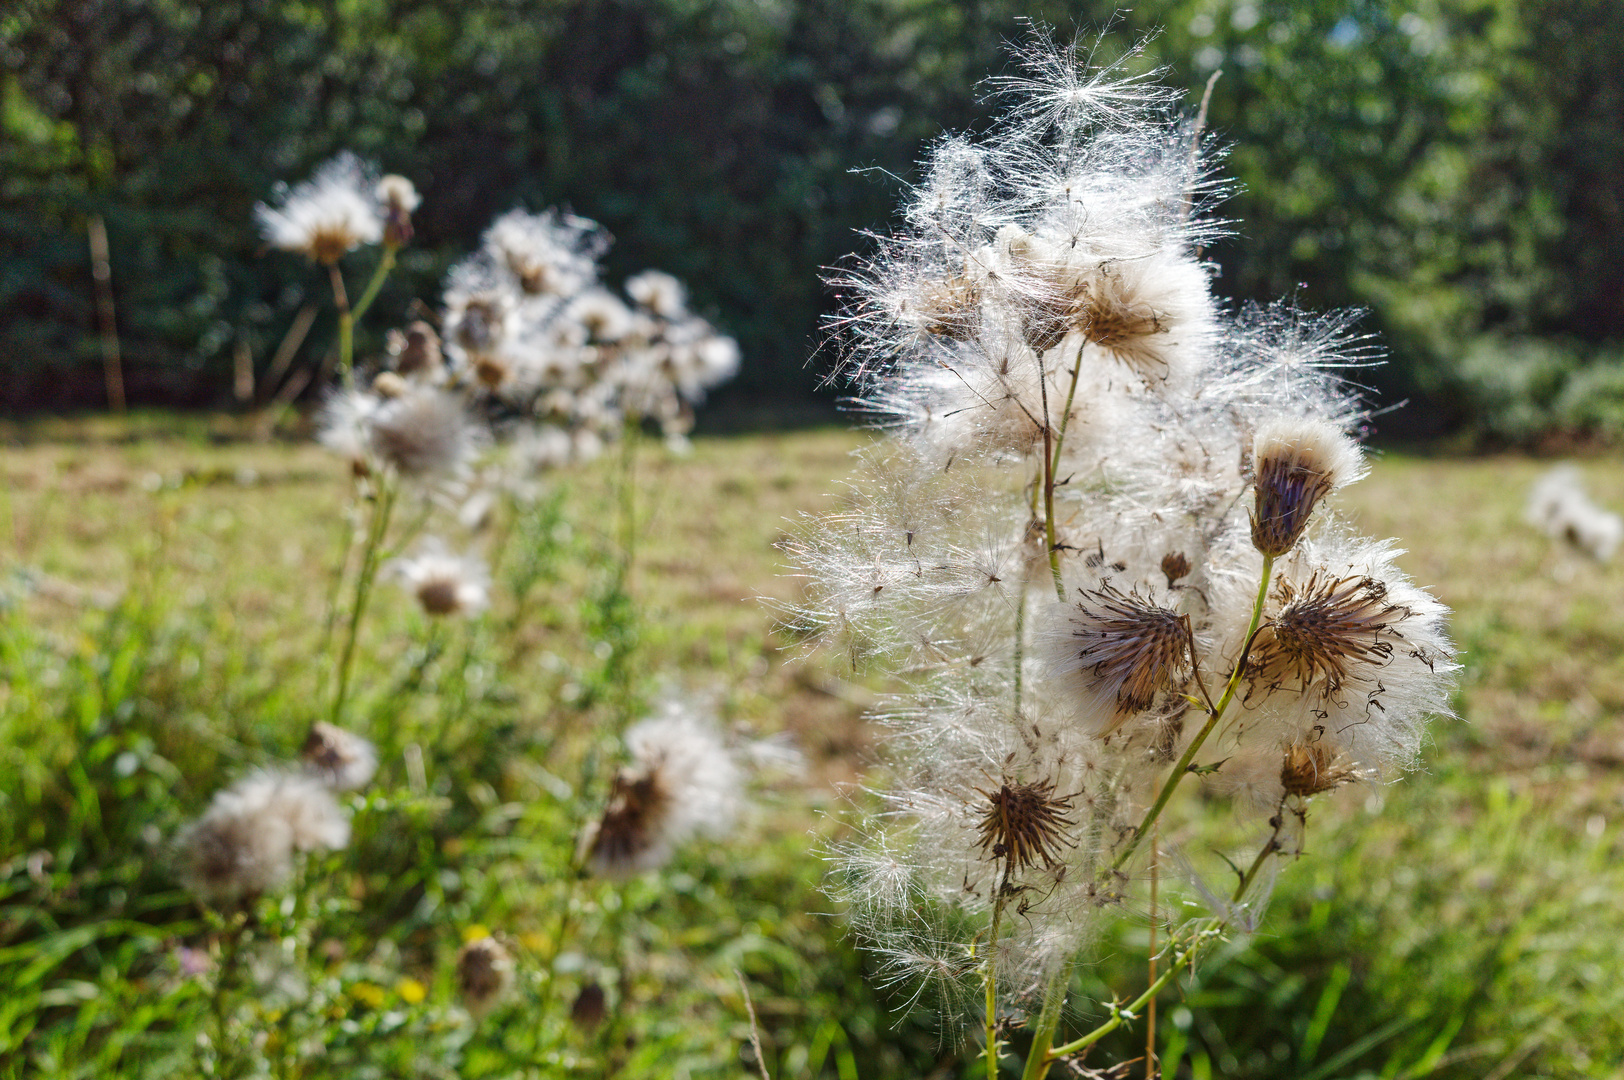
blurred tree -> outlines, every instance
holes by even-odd
[[[974,126],[995,104],[978,99],[977,80],[1004,68],[1023,15],[1088,30],[1112,20],[1112,8],[998,0],[949,5],[919,0],[485,0],[448,10],[423,0],[225,0],[25,0],[0,18],[0,406],[101,403],[85,219],[98,212],[108,221],[132,400],[196,403],[225,400],[239,342],[263,364],[300,307],[324,285],[295,259],[261,252],[251,206],[343,147],[413,177],[425,193],[418,240],[380,302],[379,316],[401,319],[414,296],[433,302],[443,270],[472,245],[489,218],[513,205],[569,204],[615,233],[612,276],[656,265],[689,281],[698,307],[740,338],[748,363],[730,399],[781,400],[809,395],[819,317],[834,308],[817,272],[863,243],[853,230],[884,228],[922,145],[943,130]],[[1121,15],[1105,51],[1159,29],[1150,51],[1196,90],[1221,65],[1210,127],[1233,148],[1232,168],[1247,188],[1227,210],[1242,221],[1242,237],[1215,249],[1229,293],[1263,298],[1298,289],[1305,305],[1366,304],[1394,351],[1382,388],[1444,400],[1467,339],[1485,332],[1574,335],[1594,344],[1624,337],[1620,274],[1623,76],[1609,54],[1624,15],[1608,0],[1167,0]],[[310,363],[331,338],[325,315],[303,348]],[[1409,412],[1434,427],[1461,418],[1442,408]],[[360,344],[376,349],[381,317]]]

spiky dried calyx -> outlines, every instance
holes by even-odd
[[[1193,645],[1190,619],[1142,598],[1136,591],[1125,593],[1108,584],[1086,592],[1070,616],[1071,636],[1085,643],[1075,656],[1092,685],[1091,691],[1114,698],[1112,715],[1098,734],[1107,736],[1131,716],[1152,706],[1159,692],[1183,680],[1190,670]]]
[[[1322,743],[1296,743],[1288,748],[1283,759],[1280,777],[1286,795],[1305,798],[1360,780],[1362,775],[1356,767],[1338,759],[1334,750]]]
[[[1055,796],[1052,780],[1012,785],[1006,782],[995,791],[978,790],[988,804],[982,809],[979,830],[983,854],[1005,861],[1009,874],[1020,873],[1039,862],[1047,869],[1056,866],[1063,847],[1075,846],[1065,832],[1077,823],[1066,815],[1074,796]]]
[[[1402,636],[1393,626],[1409,615],[1408,609],[1387,602],[1387,586],[1373,578],[1358,575],[1335,580],[1316,572],[1300,587],[1281,577],[1275,590],[1282,606],[1279,614],[1261,628],[1250,652],[1247,667],[1253,691],[1271,691],[1285,687],[1305,692],[1313,688],[1327,700],[1336,695],[1357,665],[1378,666],[1387,663],[1394,653],[1393,640]]]

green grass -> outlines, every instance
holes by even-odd
[[[0,1076],[300,1075],[595,1076],[611,1060],[628,1076],[741,1075],[753,1067],[738,969],[748,980],[772,1077],[966,1075],[971,1066],[927,1013],[896,1014],[907,993],[875,993],[818,884],[817,838],[840,826],[819,812],[871,759],[862,709],[876,687],[774,634],[768,599],[795,595],[773,546],[796,513],[830,507],[859,435],[837,431],[702,439],[681,459],[649,447],[637,468],[642,543],[623,596],[614,590],[613,460],[564,476],[534,510],[511,519],[494,609],[476,624],[431,629],[400,590],[382,584],[360,642],[360,678],[347,722],[381,746],[380,780],[355,803],[351,848],[305,866],[303,887],[261,903],[246,928],[212,925],[175,885],[166,840],[242,770],[291,757],[330,697],[322,640],[350,482],[335,460],[309,445],[233,442],[223,421],[162,416],[38,424],[1,429],[0,696],[0,987]],[[1438,726],[1421,774],[1317,809],[1303,860],[1283,869],[1263,931],[1202,965],[1199,982],[1163,999],[1158,1044],[1191,1077],[1609,1076],[1624,1055],[1624,872],[1619,869],[1624,729],[1624,572],[1564,556],[1521,523],[1522,497],[1544,463],[1515,458],[1452,460],[1388,455],[1340,503],[1365,532],[1404,539],[1404,567],[1452,606],[1465,664],[1457,722]],[[601,808],[620,726],[671,693],[708,703],[728,725],[793,735],[809,759],[804,777],[773,781],[735,836],[689,847],[669,871],[620,886],[571,879],[575,835]],[[475,1025],[456,1006],[453,959],[471,926],[496,930],[517,955],[521,985],[507,1006]],[[1144,928],[1126,925],[1072,996],[1080,1024],[1100,999],[1144,985]],[[609,989],[611,1021],[590,1032],[570,1023],[570,1002],[589,981]],[[184,960],[233,948],[247,960],[216,996],[214,972],[188,976]],[[1599,501],[1624,507],[1624,466],[1595,460],[1585,470]],[[1140,1053],[1141,1025],[1098,1061]]]

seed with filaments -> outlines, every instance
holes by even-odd
[[[1322,743],[1296,743],[1288,748],[1283,759],[1280,778],[1285,794],[1303,798],[1329,791],[1362,778],[1358,769],[1338,760],[1334,750]]]
[[[1012,785],[1006,782],[995,791],[976,790],[988,801],[981,813],[979,831],[983,853],[1005,860],[1010,873],[1021,872],[1040,862],[1046,868],[1054,868],[1063,847],[1074,846],[1064,832],[1077,823],[1065,815],[1071,808],[1072,796],[1055,796],[1052,780]]]

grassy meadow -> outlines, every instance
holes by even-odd
[[[0,1076],[737,1076],[873,1078],[971,1075],[978,1043],[900,986],[879,989],[820,885],[819,844],[839,834],[839,794],[867,777],[873,751],[862,713],[886,687],[775,632],[771,601],[796,595],[774,546],[797,514],[831,508],[861,434],[834,430],[697,438],[685,457],[648,444],[633,464],[637,542],[629,574],[619,575],[614,455],[557,477],[529,507],[497,514],[481,540],[494,555],[492,609],[473,621],[431,624],[402,589],[381,581],[358,643],[358,678],[344,722],[379,745],[379,778],[348,800],[354,833],[346,850],[310,857],[293,886],[234,923],[198,908],[176,881],[170,839],[222,787],[249,769],[292,759],[331,699],[333,574],[354,526],[347,466],[307,442],[242,442],[226,420],[159,414],[0,427]],[[1368,534],[1402,537],[1404,568],[1451,607],[1463,661],[1456,722],[1438,723],[1421,771],[1383,789],[1355,788],[1316,810],[1302,861],[1282,869],[1262,931],[1230,945],[1162,1001],[1156,1037],[1167,1077],[1613,1077],[1624,1054],[1624,565],[1598,566],[1556,547],[1521,521],[1526,490],[1549,463],[1517,457],[1455,459],[1388,453],[1338,503]],[[732,835],[688,845],[664,872],[611,883],[574,874],[576,836],[602,811],[624,724],[674,697],[698,703],[743,737],[786,736],[802,753],[800,768],[770,771]],[[1145,927],[1124,923],[1071,999],[1079,1023],[1144,986]],[[511,953],[517,983],[504,1001],[476,1020],[458,1000],[458,947],[489,932]],[[1624,462],[1596,459],[1582,465],[1597,502],[1624,507]],[[1101,1065],[1143,1052],[1142,1023],[1100,1054]],[[1209,811],[1187,790],[1165,826]]]

